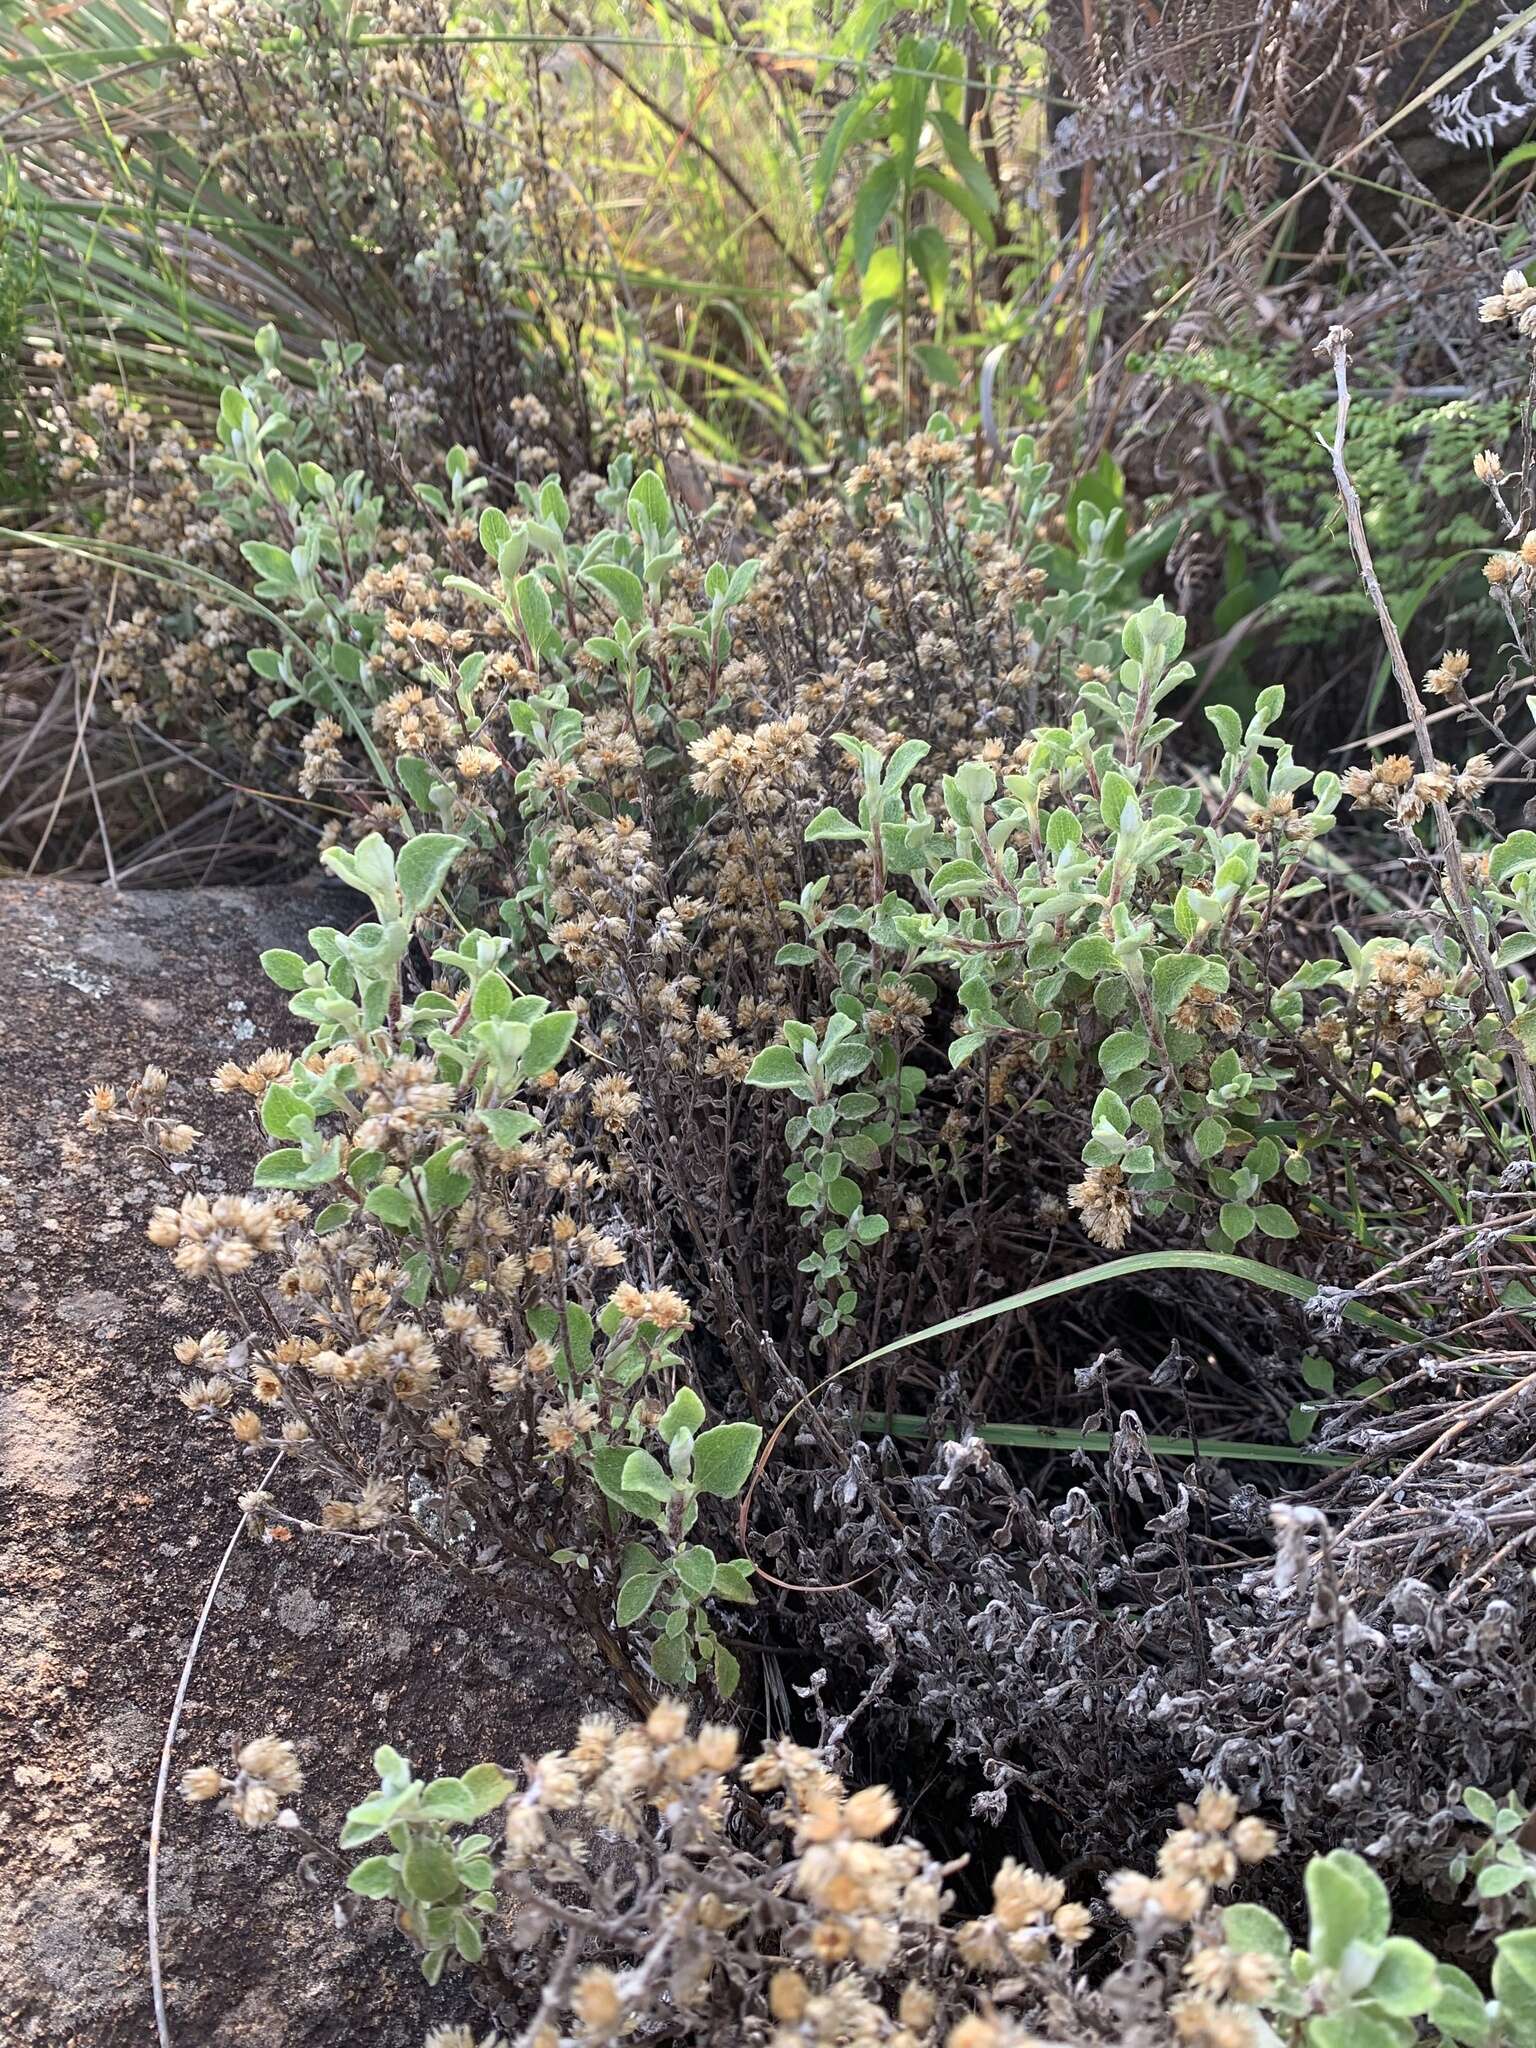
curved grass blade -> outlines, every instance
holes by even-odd
[[[1210,1252],[1157,1251],[1135,1254],[1064,1275],[907,1334],[850,1361],[800,1397],[770,1431],[743,1496],[738,1518],[738,1538],[746,1549],[749,1518],[756,1487],[793,1418],[827,1387],[849,1374],[926,1341],[1114,1280],[1132,1279],[1151,1272],[1182,1271],[1218,1272],[1306,1302],[1329,1291],[1320,1283],[1241,1255]],[[1053,1431],[1028,1425],[995,1424],[979,1430],[985,1440],[1026,1446],[1041,1438],[1040,1448],[1109,1449],[1110,1439],[1101,1432]],[[1200,1455],[1255,1458],[1262,1454],[1278,1462],[1314,1465],[1332,1455],[1293,1447],[1229,1446],[1208,1440],[1198,1446]],[[1347,1297],[1339,1305],[1343,1317],[1374,1330],[1412,1341],[1425,1341],[1417,1332]],[[880,1418],[868,1413],[858,1423],[862,1434],[917,1435],[930,1426],[919,1416]],[[1190,1440],[1152,1438],[1159,1455],[1191,1455]],[[786,1591],[813,1592],[826,1589],[777,1580],[764,1569],[762,1577]]]
[[[1050,1280],[903,1336],[865,1354],[840,1372],[854,1370],[936,1337],[956,1332],[1013,1311],[1031,1307],[1103,1283],[1160,1271],[1215,1272],[1278,1292],[1298,1301],[1309,1301],[1329,1291],[1320,1283],[1241,1255],[1201,1251],[1160,1251],[1131,1255]],[[1400,1339],[1421,1341],[1420,1334],[1352,1299],[1344,1299],[1340,1309],[1346,1319]]]

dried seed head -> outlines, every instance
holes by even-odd
[[[291,1741],[268,1735],[254,1739],[241,1749],[236,1760],[240,1771],[250,1777],[260,1779],[283,1797],[295,1797],[302,1789],[304,1778]]]
[[[899,1807],[893,1795],[886,1786],[873,1786],[860,1789],[851,1795],[844,1804],[842,1814],[845,1826],[858,1840],[874,1840],[894,1826],[899,1816]]]
[[[599,2039],[607,2038],[617,2030],[625,2013],[615,1974],[603,1967],[588,1970],[578,1981],[571,1995],[571,2011],[590,2034]]]

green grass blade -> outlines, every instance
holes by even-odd
[[[863,1367],[937,1337],[957,1332],[1014,1311],[1029,1308],[1102,1284],[1163,1271],[1215,1272],[1281,1293],[1299,1301],[1310,1301],[1325,1291],[1321,1284],[1244,1256],[1203,1251],[1157,1251],[1127,1256],[1056,1278],[908,1334],[863,1355],[841,1371],[846,1372]],[[1350,1299],[1343,1304],[1342,1313],[1347,1318],[1379,1332],[1410,1341],[1421,1341],[1419,1333]]]
[[[837,1380],[933,1338],[964,1330],[1014,1311],[1030,1308],[1106,1283],[1164,1271],[1218,1272],[1306,1302],[1326,1292],[1322,1284],[1247,1257],[1212,1252],[1156,1251],[1131,1255],[1064,1275],[902,1336],[849,1362],[802,1395],[777,1423],[762,1450],[756,1472],[744,1496],[739,1525],[743,1540],[755,1488],[795,1415]],[[1022,1424],[992,1424],[977,1430],[984,1440],[1023,1447],[1054,1449],[1109,1449],[1112,1440],[1105,1433],[1053,1429]],[[1334,1462],[1334,1454],[1284,1447],[1197,1440],[1199,1454],[1312,1465]],[[1344,1317],[1380,1333],[1413,1342],[1435,1341],[1347,1297],[1340,1306]],[[867,1412],[858,1425],[863,1434],[920,1435],[931,1426],[919,1416],[882,1417]],[[1157,1455],[1191,1455],[1190,1440],[1159,1437],[1149,1440]],[[1339,1464],[1358,1462],[1340,1457]]]
[[[1242,1441],[1151,1435],[1138,1440],[1153,1456],[1186,1459],[1194,1457],[1227,1461],[1296,1464],[1323,1469],[1342,1469],[1360,1461],[1347,1455],[1313,1450],[1293,1445],[1273,1445]],[[1112,1432],[995,1423],[976,1426],[967,1433],[999,1447],[1059,1451],[1109,1452],[1117,1440]],[[932,1425],[926,1417],[900,1413],[883,1418],[870,1414],[860,1421],[861,1434],[922,1439],[932,1435]]]

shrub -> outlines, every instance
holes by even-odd
[[[684,1082],[744,1127],[758,1121],[810,1241],[787,1322],[828,1337],[856,1323],[861,1270],[890,1283],[897,1234],[974,1212],[972,1177],[990,1154],[1080,1149],[1081,1176],[1027,1190],[1050,1205],[1067,1194],[1094,1240],[1118,1249],[1137,1216],[1185,1218],[1217,1252],[1258,1237],[1331,1239],[1340,1178],[1370,1154],[1352,1199],[1378,1219],[1434,1194],[1422,1134],[1462,1171],[1495,1172],[1504,1155],[1476,1107],[1496,1102],[1511,1043],[1480,988],[1465,930],[1439,944],[1345,935],[1332,959],[1305,921],[1342,785],[1301,769],[1275,731],[1283,694],[1264,691],[1250,720],[1213,708],[1223,759],[1212,782],[1163,772],[1169,701],[1190,678],[1179,619],[1154,606],[1128,621],[1118,673],[1108,641],[1130,582],[1117,531],[1085,516],[1079,558],[1008,546],[1049,518],[1048,475],[1021,443],[1002,495],[967,482],[968,452],[941,429],[854,472],[847,500],[792,509],[761,558],[704,560],[657,475],[621,462],[578,520],[558,483],[525,489],[522,517],[488,509],[479,522],[494,579],[416,580],[374,617],[347,615],[368,650],[366,682],[321,657],[299,687],[366,709],[389,781],[420,819],[466,838],[462,901],[477,914],[495,895],[526,974],[586,1009],[614,1065],[675,1099]],[[1399,757],[1350,773],[1347,793],[1406,832],[1436,803],[1477,807],[1493,770],[1482,753],[1456,768]],[[690,1101],[657,1102],[676,1138],[657,1168],[675,1199],[746,1221]],[[1520,919],[1517,841],[1490,874],[1489,916]],[[741,1082],[788,1099],[788,1117],[729,1092]],[[275,554],[269,600],[304,598]],[[1381,1093],[1384,1061],[1404,1090],[1390,1110]],[[294,680],[290,651],[252,657]],[[1332,1190],[1320,1207],[1306,1191],[1321,1172]],[[999,1225],[995,1191],[978,1220]]]
[[[1052,2043],[1195,2044],[1195,2048],[1392,2048],[1422,2039],[1477,2048],[1529,2048],[1536,2039],[1536,1928],[1507,1930],[1494,1941],[1490,2000],[1469,1971],[1393,1928],[1390,1896],[1369,1861],[1342,1849],[1312,1858],[1305,1869],[1306,1941],[1295,1942],[1284,1919],[1255,1902],[1223,1900],[1275,1852],[1276,1833],[1220,1784],[1206,1783],[1159,1848],[1155,1872],[1115,1872],[1098,1907],[1070,1901],[1063,1881],[1007,1858],[993,1874],[986,1909],[958,1918],[950,1882],[958,1870],[912,1837],[886,1841],[901,1811],[885,1785],[851,1791],[820,1754],[782,1739],[743,1763],[735,1729],[706,1723],[691,1733],[686,1709],[670,1700],[625,1729],[606,1716],[586,1717],[570,1750],[548,1753],[514,1779],[489,1762],[427,1785],[390,1746],[376,1752],[380,1788],[348,1813],[340,1850],[369,1850],[354,1866],[316,1844],[355,1899],[388,1900],[433,1983],[454,1958],[485,1965],[495,2015],[529,2048],[649,2035],[696,2042],[1028,2048],[1048,2025]],[[313,1842],[279,1800],[297,1789],[291,1747],[267,1737],[242,1749],[233,1779],[206,1765],[185,1774],[183,1793],[197,1803],[219,1797],[247,1827],[285,1824]]]
[[[251,1199],[188,1197],[155,1213],[148,1230],[186,1275],[214,1281],[240,1334],[215,1328],[179,1347],[182,1358],[212,1374],[188,1383],[182,1399],[196,1415],[231,1411],[236,1368],[255,1400],[227,1417],[239,1443],[276,1449],[325,1488],[314,1527],[356,1537],[393,1532],[526,1602],[575,1619],[644,1698],[625,1645],[643,1623],[649,1668],[665,1683],[689,1684],[707,1667],[722,1695],[735,1691],[740,1667],[715,1630],[720,1603],[751,1603],[751,1561],[721,1556],[696,1532],[702,1507],[742,1492],[762,1434],[752,1422],[715,1423],[685,1378],[678,1348],[691,1320],[688,1305],[672,1287],[614,1280],[625,1250],[592,1220],[604,1204],[605,1176],[575,1147],[569,1095],[555,1074],[577,1027],[577,1016],[516,992],[497,966],[507,943],[473,931],[438,953],[440,985],[407,999],[400,976],[413,924],[437,893],[459,842],[423,833],[395,856],[376,834],[331,859],[339,874],[372,897],[378,921],[309,935],[319,959],[269,952],[263,962],[316,1032],[308,1054],[222,1069],[219,1086],[260,1096],[263,1129],[280,1143],[260,1162]],[[312,1526],[254,1492],[243,1503],[255,1525]],[[234,1285],[280,1253],[287,1261],[266,1287]],[[268,1189],[330,1196],[315,1216],[293,1194]],[[146,1140],[164,1147],[164,1133],[141,1112]],[[117,1115],[142,1111],[135,1093]]]
[[[548,206],[549,170],[541,138],[510,106],[494,125],[480,118],[468,52],[438,0],[396,0],[370,38],[332,0],[189,0],[179,22],[209,170],[224,193],[253,210],[274,244],[321,281],[337,338],[358,343],[374,362],[405,364],[429,404],[440,443],[473,440],[490,462],[515,461],[527,399],[537,392],[551,447],[565,459],[586,446],[588,420],[579,364],[589,310],[567,219]],[[554,258],[540,283],[534,256]]]
[[[1008,2048],[1049,2013],[1072,2040],[1097,2039],[1115,2012],[1165,2033],[1168,2011],[1216,2011],[1216,2003],[1146,1970],[1147,1959],[1168,1935],[1219,1940],[1216,1896],[1274,1849],[1274,1833],[1219,1788],[1208,1788],[1164,1846],[1156,1878],[1121,1873],[1110,1886],[1133,1926],[1121,1967],[1095,1990],[1079,1961],[1107,1917],[1068,1899],[1065,1884],[1007,1858],[993,1876],[989,1910],[958,1919],[950,1881],[958,1869],[912,1838],[887,1842],[900,1810],[885,1785],[850,1791],[819,1754],[783,1739],[743,1762],[736,1729],[706,1722],[693,1733],[683,1705],[665,1700],[637,1725],[588,1715],[569,1750],[544,1755],[517,1780],[490,1763],[425,1785],[391,1747],[376,1752],[380,1788],[348,1813],[340,1848],[371,1852],[350,1868],[331,1855],[354,1897],[389,1900],[432,1982],[454,1957],[489,1961],[505,2021],[537,2006],[519,2038],[530,2044],[604,2040],[664,2024],[677,2039],[888,2043],[895,2048],[942,2040],[957,2048]],[[233,1778],[208,1766],[185,1774],[183,1793],[196,1802],[220,1797],[247,1827],[298,1821],[279,1801],[291,1787],[290,1747],[267,1738],[242,1750]],[[1241,2013],[1275,1975],[1266,1965],[1233,1962],[1228,1974]],[[270,1788],[262,1773],[269,1759],[284,1783]]]
[[[1327,1844],[1344,1811],[1352,1843],[1422,1873],[1436,1855],[1433,1782],[1515,1776],[1532,1592],[1502,1545],[1512,1368],[1528,1354],[1514,1250],[1525,1228],[1536,837],[1487,841],[1487,757],[1441,762],[1404,670],[1418,753],[1314,777],[1291,758],[1269,693],[1246,724],[1217,707],[1217,772],[1179,765],[1168,708],[1184,681],[1179,621],[1134,599],[1135,544],[1089,512],[1065,545],[1043,469],[1021,444],[1004,487],[982,487],[943,422],[854,472],[845,493],[789,503],[755,557],[728,515],[693,520],[630,454],[598,485],[526,484],[513,510],[477,506],[476,478],[453,478],[446,573],[364,571],[339,606],[318,595],[318,563],[346,581],[343,535],[303,475],[304,560],[242,543],[293,630],[264,656],[296,696],[333,704],[322,762],[370,831],[328,858],[376,911],[357,933],[317,932],[318,960],[271,963],[319,1038],[292,1074],[244,1073],[282,1144],[262,1176],[325,1205],[289,1242],[279,1343],[255,1346],[271,1395],[352,1415],[330,1520],[361,1514],[472,1569],[538,1568],[637,1687],[737,1676],[717,1601],[752,1584],[804,1646],[815,1710],[964,1765],[975,1811],[1000,1817],[1010,1804],[1116,1858],[1142,1839],[1132,1780],[1175,1800],[1206,1763],[1283,1808],[1296,1855]],[[1390,899],[1324,843],[1342,798],[1386,825],[1421,890],[1418,928],[1394,929]],[[1071,1378],[1053,1345],[1009,1345],[991,1305],[1034,1306],[1046,1275],[1094,1284],[1071,1329],[1092,1360]],[[1233,1292],[1266,1242],[1288,1245],[1287,1291],[1312,1303],[1307,1335]],[[1382,1472],[1410,1462],[1442,1521],[1484,1532],[1452,1556],[1396,1512]],[[1528,634],[1529,563],[1496,554],[1489,582],[1513,632]],[[262,416],[246,393],[228,475],[254,504]],[[1328,936],[1310,906],[1346,877],[1371,920]],[[753,1450],[706,1484],[699,1446],[743,1429]],[[514,1033],[554,1031],[572,1056],[554,1081]],[[1448,654],[1423,685],[1459,705],[1468,665]],[[1083,1276],[1073,1214],[1094,1243],[1132,1255]],[[1198,1270],[1171,1299],[1155,1278],[1165,1246]],[[1299,1466],[1323,1474],[1329,1514],[1295,1495]],[[1023,1453],[1107,1452],[1088,1472]],[[733,1537],[710,1500],[740,1496]],[[592,1262],[633,1276],[611,1297]],[[373,1274],[362,1323],[350,1271]]]

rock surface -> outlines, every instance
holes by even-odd
[[[0,1800],[12,1874],[0,1893],[0,1937],[12,1962],[0,1998],[0,2039],[68,2048],[154,2043],[145,1906],[149,1821],[160,1749],[191,1632],[254,1472],[228,1436],[194,1427],[176,1399],[175,1337],[216,1320],[142,1234],[149,1208],[194,1186],[243,1188],[257,1144],[246,1102],[213,1094],[204,1079],[222,1060],[293,1040],[295,1026],[254,961],[263,946],[301,946],[307,926],[338,917],[337,900],[312,892],[218,890],[118,897],[80,884],[1,882],[0,925],[8,940],[0,1010]],[[268,1730],[294,1739],[308,1775],[301,1814],[324,1839],[371,1783],[370,1752],[388,1738],[428,1773],[492,1756],[506,1765],[564,1740],[603,1682],[581,1651],[480,1609],[433,1567],[392,1563],[365,1549],[245,1541],[235,1551],[193,1672],[171,1778]],[[378,2048],[414,2048],[432,2023],[476,2017],[472,1986],[462,1977],[429,1991],[381,1907],[338,1934],[329,1889],[303,1885],[281,1838],[240,1833],[224,1814],[184,1807],[172,1794],[160,1854],[161,1943],[171,2035],[180,2048],[295,2048],[366,2041]],[[171,1071],[173,1108],[206,1134],[177,1185],[162,1166],[78,1129],[89,1084],[130,1082],[150,1059]]]

